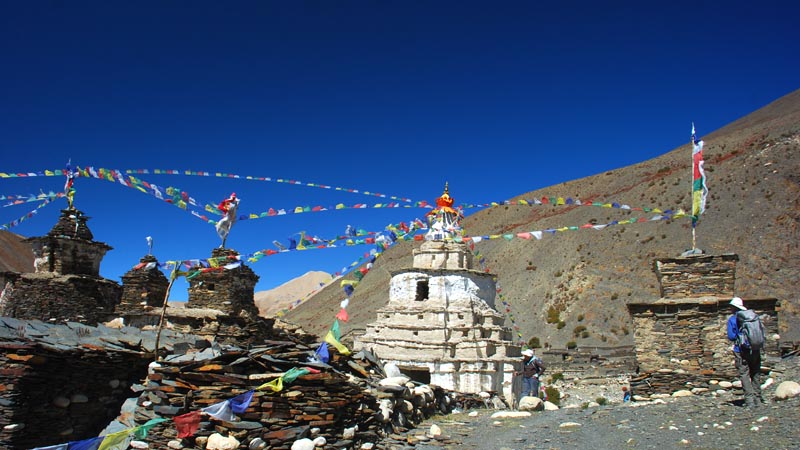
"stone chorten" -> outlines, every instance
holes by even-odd
[[[59,220],[46,236],[28,238],[24,241],[31,245],[34,255],[34,273],[20,274],[11,274],[0,299],[0,315],[20,319],[50,321],[73,321],[94,325],[105,320],[113,314],[115,306],[119,303],[122,289],[116,282],[100,277],[99,272],[102,259],[107,251],[113,249],[109,245],[94,240],[86,222],[90,219],[77,209],[70,208],[61,211]]]
[[[501,393],[509,400],[514,398],[512,383],[513,372],[520,364],[520,347],[513,343],[511,330],[503,326],[504,318],[495,308],[496,285],[493,275],[473,269],[473,256],[466,244],[461,241],[460,212],[452,208],[453,202],[446,185],[443,195],[437,199],[437,208],[428,215],[430,226],[425,242],[413,253],[413,267],[393,274],[390,282],[389,303],[377,312],[377,321],[367,326],[366,333],[355,339],[354,347],[372,349],[384,362],[396,364],[404,374],[416,381],[433,384],[462,393],[495,392]]]
[[[153,255],[149,254],[141,258],[139,263],[122,276],[123,291],[121,301],[116,310],[118,314],[140,311],[146,309],[163,306],[169,284],[168,279],[158,267],[158,261]]]
[[[238,253],[234,250],[220,247],[213,250],[211,259],[217,267],[205,268],[195,267],[191,270],[202,270],[200,274],[188,280],[189,284],[187,308],[203,308],[219,310],[230,316],[241,316],[255,321],[258,317],[258,310],[254,301],[254,292],[255,286],[260,277],[251,269],[240,261]],[[223,267],[230,264],[239,264],[238,267],[228,268]]]
[[[736,376],[730,342],[727,338],[727,321],[732,312],[729,303],[734,295],[736,264],[739,258],[737,254],[695,255],[657,259],[653,266],[659,281],[661,298],[649,303],[631,303],[627,305],[633,321],[636,359],[639,370],[649,381],[638,392],[642,394],[668,393],[685,388],[687,381],[698,385],[713,379],[732,381]],[[761,315],[767,337],[765,351],[768,356],[779,356],[779,344],[777,340],[779,301],[773,298],[745,298],[743,304]]]

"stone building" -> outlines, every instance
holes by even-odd
[[[259,277],[255,272],[239,260],[239,255],[235,250],[223,248],[214,248],[212,252],[211,259],[216,267],[205,268],[201,267],[194,267],[190,270],[201,270],[200,274],[189,279],[189,292],[187,308],[207,308],[219,310],[231,316],[240,316],[249,318],[254,320],[258,315],[258,310],[254,301],[254,290]]]
[[[24,241],[31,245],[34,256],[34,273],[6,273],[7,282],[0,298],[0,316],[22,319],[64,322],[71,321],[94,325],[109,318],[120,300],[122,290],[118,283],[101,277],[99,273],[100,264],[106,252],[112,248],[105,243],[94,241],[93,236],[86,223],[89,218],[76,208],[62,210],[58,221],[46,236],[28,238]]]
[[[686,389],[686,382],[700,383],[712,380],[733,380],[736,375],[726,329],[727,320],[731,313],[729,302],[734,295],[735,271],[738,256],[734,254],[717,255],[696,255],[656,260],[654,268],[660,284],[661,298],[653,302],[627,304],[633,320],[636,358],[639,371],[650,378],[643,390],[647,393],[670,393],[678,389]],[[744,305],[760,314],[767,334],[766,356],[779,356],[779,344],[777,340],[779,303],[777,299],[752,299],[744,299]]]
[[[271,334],[274,320],[259,317],[254,300],[254,290],[259,277],[241,261],[239,255],[234,249],[214,248],[208,266],[197,265],[189,269],[189,276],[188,302],[170,302],[164,313],[163,328],[192,334],[225,344],[250,346],[261,344]],[[156,275],[134,274],[130,271],[123,279],[126,291],[130,296],[127,304],[132,307],[123,308],[120,312],[125,324],[144,329],[157,328],[160,322],[165,294],[151,294],[164,283]],[[144,289],[149,289],[148,294],[153,307],[141,305]],[[129,279],[135,283],[129,288]]]
[[[420,248],[414,251],[412,268],[393,273],[390,283],[388,304],[377,311],[377,320],[368,326],[365,333],[355,339],[354,347],[370,349],[385,362],[396,364],[404,374],[418,382],[435,384],[449,390],[466,393],[488,391],[501,393],[508,399],[514,398],[512,383],[513,373],[520,364],[520,347],[513,343],[511,330],[503,326],[504,318],[495,308],[496,286],[494,275],[473,269],[473,256],[466,244],[460,241],[461,231],[458,212],[452,208],[453,201],[446,186],[444,194],[437,200],[438,207],[429,216],[430,228]]]
[[[163,306],[169,285],[168,279],[158,267],[158,261],[153,255],[149,254],[141,258],[139,263],[122,276],[123,291],[121,301],[116,310],[117,314],[133,313],[150,308],[159,308]]]

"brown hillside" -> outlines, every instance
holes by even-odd
[[[485,257],[487,269],[498,276],[499,287],[524,341],[536,336],[544,343],[563,348],[567,341],[575,340],[579,346],[632,345],[633,339],[625,303],[652,301],[660,296],[652,266],[654,258],[675,257],[691,247],[691,223],[689,218],[611,226],[602,230],[582,229],[545,235],[542,240],[494,239],[478,243],[474,249]],[[800,316],[800,299],[795,285],[800,278],[800,108],[800,89],[706,136],[704,155],[709,191],[706,211],[697,227],[698,247],[710,254],[738,253],[736,293],[743,297],[775,297],[783,301],[785,316],[792,318],[783,324],[782,337],[800,341],[796,317]],[[572,197],[587,201],[617,202],[635,207],[691,210],[691,151],[689,143],[646,162],[522,194],[517,198]],[[503,205],[471,214],[463,223],[469,236],[512,233],[654,216],[641,212],[591,206],[519,206]],[[344,336],[364,329],[366,324],[375,320],[376,310],[386,304],[391,273],[411,266],[411,250],[419,243],[401,242],[384,253],[358,287],[349,306],[350,321],[340,325]],[[337,282],[290,311],[285,319],[321,336],[330,328],[343,294]],[[560,318],[566,324],[560,329],[544,320],[549,307],[561,309]],[[572,334],[578,325],[585,326],[590,336],[575,338]],[[458,189],[454,185],[450,190],[458,205]]]
[[[33,272],[34,268],[33,262],[34,257],[30,246],[23,242],[24,237],[18,235],[4,230],[0,230],[0,272],[8,271],[19,272]]]
[[[317,271],[312,271],[291,280],[271,290],[256,292],[254,296],[255,303],[259,310],[260,317],[274,317],[277,312],[288,308],[293,303],[304,298],[331,280],[331,275],[325,272]]]

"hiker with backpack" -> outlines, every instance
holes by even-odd
[[[745,398],[745,406],[753,408],[760,404],[765,403],[761,395],[760,375],[761,369],[761,351],[764,345],[764,332],[763,325],[757,313],[745,307],[741,298],[735,297],[729,302],[733,313],[727,321],[727,338],[733,342],[733,350],[735,358],[735,364],[742,386]]]
[[[521,398],[527,396],[538,396],[539,390],[539,377],[545,372],[545,366],[542,360],[534,354],[533,349],[527,349],[522,351],[523,365],[523,369],[521,373],[523,378]],[[514,374],[520,375],[520,373],[518,372]]]

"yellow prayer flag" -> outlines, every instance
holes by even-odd
[[[347,347],[340,343],[334,336],[332,331],[329,331],[325,337],[325,342],[335,347],[340,354],[347,356],[351,353]]]
[[[125,429],[125,430],[106,435],[101,443],[98,448],[98,450],[108,450],[126,448],[128,447],[127,442],[125,442],[128,438],[133,429]],[[122,444],[125,444],[123,448]]]
[[[270,382],[265,383],[257,387],[255,390],[259,391],[268,389],[274,392],[278,392],[282,391],[283,387],[283,377],[278,377],[278,378]]]

